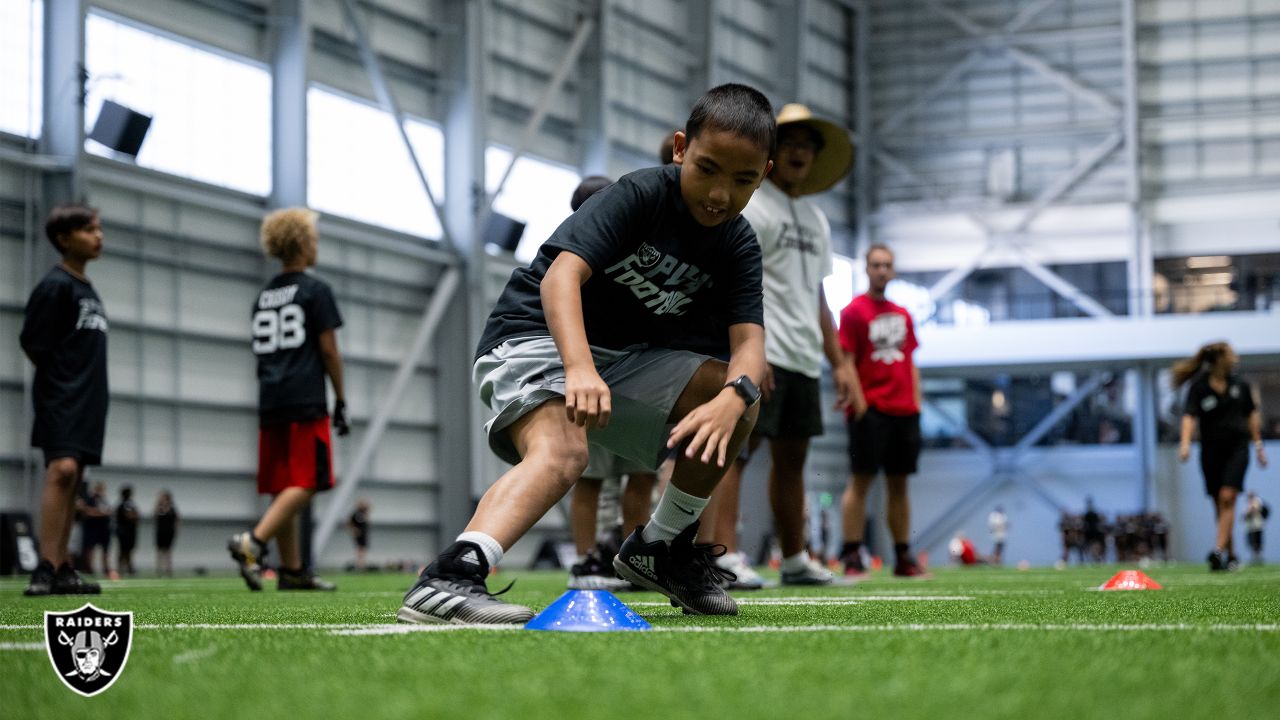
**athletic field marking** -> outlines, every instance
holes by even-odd
[[[979,631],[1014,632],[1034,631],[1057,632],[1280,632],[1280,624],[1100,624],[968,623],[930,624],[911,623],[907,624],[767,626],[691,626],[657,627],[653,631],[671,633],[802,633],[825,632],[848,633],[886,632],[973,632]],[[331,635],[394,635],[421,632],[443,632],[467,630],[492,631],[507,631],[523,629],[515,625],[469,625],[361,624],[274,623],[252,624],[180,624],[143,624],[135,627],[148,630],[326,630]],[[42,625],[4,625],[0,629],[40,630]],[[29,649],[26,643],[8,643],[15,649]],[[44,644],[30,644],[32,648],[43,648]]]
[[[171,661],[175,664],[184,664],[204,659],[212,656],[217,653],[218,649],[215,645],[210,645],[204,648],[188,651],[174,656]]]
[[[884,632],[968,632],[987,631],[1010,632],[1028,631],[1071,632],[1193,632],[1197,631],[1218,632],[1280,632],[1280,625],[1272,624],[1225,625],[1157,624],[1075,624],[1053,625],[1031,624],[914,624],[892,625],[874,625],[749,626],[741,627],[713,627],[701,626],[679,627],[655,627],[652,631],[663,633],[748,633],[755,634],[832,632],[855,633]],[[399,625],[369,626],[357,629],[335,629],[328,634],[345,636],[398,635],[425,632],[443,632],[467,630],[492,631],[506,631],[523,629],[518,626],[455,625]]]
[[[5,642],[0,642],[0,651],[37,651],[46,649],[45,643],[27,643]]]

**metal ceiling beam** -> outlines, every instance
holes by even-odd
[[[1090,87],[1071,75],[1054,67],[1042,58],[1026,50],[1010,46],[1005,48],[1005,54],[1018,63],[1042,75],[1076,97],[1095,106],[1109,117],[1118,118],[1122,115],[1122,108],[1112,99],[1096,89]]]
[[[581,15],[569,46],[562,57],[551,78],[526,122],[522,136],[513,151],[511,159],[501,176],[492,193],[488,197],[486,205],[490,206],[496,197],[500,195],[516,164],[532,144],[552,104],[585,47],[596,25],[595,19],[586,15]]]
[[[361,59],[380,104],[392,117],[403,145],[409,156],[414,172],[423,188],[441,226],[444,239],[449,247],[456,247],[443,207],[430,186],[421,162],[406,131],[406,119],[382,70],[378,56],[372,46],[363,18],[355,0],[341,0],[341,6],[347,23],[355,34]]]
[[[271,58],[272,130],[271,146],[272,158],[272,185],[270,205],[276,208],[307,205],[308,149],[307,101],[308,89],[308,58],[311,47],[310,23],[307,14],[308,4],[303,0],[275,0],[270,23]]]
[[[404,397],[405,390],[416,369],[419,359],[424,355],[453,297],[459,283],[461,270],[451,266],[445,272],[434,289],[432,297],[420,321],[414,336],[389,386],[378,403],[356,453],[345,474],[331,494],[323,517],[315,532],[313,547],[318,555],[322,552],[349,506],[350,500],[373,459],[373,455],[392,415]]]
[[[1048,206],[1057,201],[1115,151],[1124,141],[1123,131],[1115,131],[1086,155],[1072,168],[1058,177],[1041,191],[1021,219],[1012,229],[1013,234],[1023,234]]]

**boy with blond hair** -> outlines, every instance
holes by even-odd
[[[318,237],[315,212],[302,208],[287,208],[270,213],[262,223],[260,237],[265,254],[282,262],[282,271],[260,291],[251,311],[252,349],[256,356],[259,387],[259,461],[257,479],[258,492],[274,498],[254,529],[233,535],[228,542],[228,550],[250,590],[262,590],[262,561],[267,553],[267,542],[275,538],[280,554],[278,590],[333,590],[335,585],[315,576],[301,561],[297,516],[316,494],[333,488],[332,455],[324,377],[328,375],[336,397],[331,423],[341,437],[349,432],[345,410],[342,363],[335,332],[343,323],[331,288],[305,270],[316,265]]]

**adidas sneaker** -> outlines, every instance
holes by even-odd
[[[643,588],[663,594],[688,614],[707,615],[737,615],[737,604],[725,591],[723,587],[737,578],[733,573],[719,567],[714,560],[725,553],[724,545],[694,544],[699,523],[696,521],[672,540],[669,546],[661,541],[645,542],[638,526],[625,541],[612,562],[619,577]]]
[[[485,583],[489,570],[488,564],[478,544],[462,541],[454,543],[423,571],[415,585],[406,593],[402,606],[397,613],[397,618],[403,622],[425,624],[441,623],[464,624],[525,624],[535,615],[529,608],[499,600],[495,596],[507,592],[490,593]]]

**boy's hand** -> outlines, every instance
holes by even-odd
[[[677,423],[671,432],[667,444],[667,448],[673,448],[686,439],[690,439],[684,454],[690,458],[698,458],[703,464],[710,464],[714,458],[718,467],[725,467],[728,444],[738,423],[745,411],[745,402],[733,390],[723,391],[711,400],[695,408]]]
[[[766,369],[765,374],[761,381],[759,388],[762,399],[769,400],[776,385],[773,366],[770,364],[766,364]]]
[[[860,412],[865,412],[865,400],[863,400],[860,408],[858,401],[860,394],[857,380],[849,366],[842,364],[833,367],[832,375],[837,397],[834,409],[840,411],[844,411],[850,408],[855,408],[855,417],[860,416]]]
[[[1178,452],[1178,460],[1184,463],[1190,458],[1190,447],[1188,443],[1181,443]]]
[[[603,428],[607,426],[611,413],[611,396],[609,388],[592,366],[590,369],[574,370],[566,370],[565,385],[565,398],[566,412],[568,420],[581,427],[593,426]]]
[[[350,433],[350,429],[346,414],[345,400],[336,400],[334,407],[332,419],[332,423],[338,436],[345,436]]]

